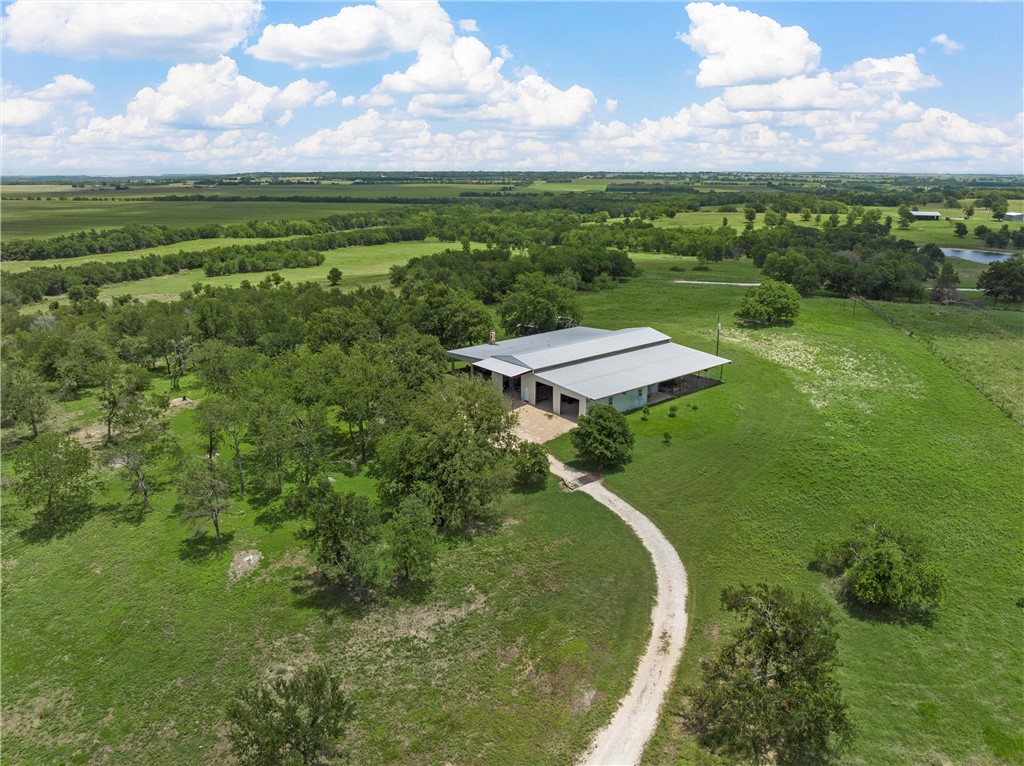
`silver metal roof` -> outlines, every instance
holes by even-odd
[[[475,367],[486,370],[502,374],[507,377],[515,377],[530,371],[528,368],[513,364],[496,357],[493,357],[473,363]]]
[[[474,362],[496,356],[509,357],[577,343],[612,334],[610,330],[586,327],[575,327],[500,341],[495,344],[481,344],[448,351],[449,357],[463,361]]]
[[[600,399],[729,363],[730,360],[673,343],[664,343],[633,351],[629,351],[611,356],[547,370],[541,373],[535,373],[535,377],[542,382],[561,387],[569,392],[588,399]]]
[[[584,360],[613,355],[618,355],[625,351],[671,341],[670,337],[652,328],[645,327],[619,330],[604,336],[567,345],[511,355],[503,352],[500,357],[535,371],[541,371],[555,367],[583,362]]]

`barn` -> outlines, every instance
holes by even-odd
[[[1009,222],[1024,222],[1024,212],[1007,212],[1004,217],[1004,221]]]
[[[917,221],[937,221],[941,219],[941,213],[934,211],[911,211],[911,216]]]
[[[626,413],[681,392],[688,386],[699,387],[704,372],[728,364],[731,360],[673,343],[670,337],[650,327],[609,330],[587,327],[575,327],[447,351],[454,367],[456,361],[469,363],[470,372],[488,377],[497,389],[524,402],[550,409],[556,415],[573,416],[586,413],[587,407],[596,403],[607,403]]]

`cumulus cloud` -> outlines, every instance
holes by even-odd
[[[208,60],[233,48],[243,40],[263,12],[259,0],[210,0],[200,3],[189,3],[185,13],[181,3],[174,0],[121,1],[57,0],[42,2],[16,0],[6,7],[3,27],[3,45],[13,50],[90,59],[107,56],[118,58],[159,58]]]
[[[360,62],[385,58],[394,53],[415,51],[426,38],[449,39],[455,34],[448,16],[435,0],[428,2],[408,2],[404,0],[379,0],[378,4],[343,7],[335,16],[318,19],[306,25],[280,24],[267,26],[256,44],[247,49],[248,53],[261,60],[286,63],[298,68],[345,66]]]
[[[862,108],[872,105],[877,101],[877,97],[854,85],[837,82],[829,72],[823,72],[813,77],[799,76],[780,80],[776,83],[738,86],[727,88],[722,95],[722,101],[729,110],[770,110],[779,111],[817,109],[843,109]]]
[[[148,133],[165,136],[186,131],[239,128],[260,125],[275,120],[279,126],[291,120],[291,110],[313,103],[326,92],[326,83],[312,83],[304,79],[292,82],[284,88],[265,85],[240,74],[236,63],[228,57],[221,57],[217,62],[210,64],[180,64],[170,69],[164,82],[157,87],[141,89],[128,105],[124,114],[109,118],[95,117],[74,137],[77,141],[107,143],[125,137],[138,138]]]
[[[938,44],[948,53],[952,53],[964,49],[964,45],[949,38],[944,32],[931,38],[931,42]]]
[[[924,74],[920,69],[914,54],[910,53],[904,55],[881,59],[873,58],[865,58],[837,72],[837,80],[859,83],[863,88],[873,91],[904,92],[940,86],[941,82],[934,76]]]
[[[446,25],[433,24],[416,47],[416,60],[405,70],[385,74],[377,86],[359,97],[346,96],[341,103],[348,106],[385,107],[395,105],[398,96],[409,97],[405,108],[410,115],[421,118],[455,118],[503,122],[509,125],[538,129],[561,129],[577,124],[589,113],[596,101],[592,91],[577,84],[561,90],[527,66],[519,68],[511,80],[501,71],[508,58],[493,55],[490,49],[476,37],[456,35],[445,14]]]
[[[463,32],[478,32],[479,28],[476,20],[472,19],[463,19],[458,22],[459,30]]]
[[[609,113],[614,113],[616,110],[619,102],[615,99],[610,98],[606,98],[604,106],[605,106],[605,110]]]
[[[53,116],[63,107],[70,107],[73,111],[81,113],[89,109],[82,99],[94,93],[95,88],[91,82],[70,74],[63,74],[55,77],[50,83],[25,94],[11,88],[5,88],[0,106],[0,121],[5,128],[24,128],[40,125]],[[53,127],[50,121],[47,127]]]
[[[809,73],[818,67],[821,48],[811,41],[806,31],[800,26],[784,27],[771,18],[722,4],[715,5],[709,2],[696,2],[685,6],[691,22],[688,32],[678,35],[680,39],[702,57],[696,82],[701,87],[728,86],[767,81]]]

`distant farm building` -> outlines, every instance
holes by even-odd
[[[468,362],[472,373],[487,376],[499,391],[528,403],[550,409],[554,414],[570,416],[586,413],[588,406],[598,403],[610,404],[624,413],[707,384],[711,380],[700,375],[713,368],[728,364],[730,360],[671,342],[671,337],[649,327],[624,329],[615,331],[586,327],[575,327],[447,351],[450,360]]]
[[[914,219],[920,221],[937,221],[941,219],[940,213],[935,211],[911,211],[911,214]]]
[[[1004,221],[1009,222],[1024,222],[1024,212],[1007,212],[1004,217]]]

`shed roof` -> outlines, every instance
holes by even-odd
[[[530,371],[529,368],[523,367],[503,360],[497,357],[493,357],[473,363],[475,367],[493,372],[499,373],[507,377],[515,377]]]
[[[729,363],[730,360],[673,343],[664,343],[637,350],[536,373],[536,378],[542,382],[558,386],[588,399],[600,399]]]
[[[527,353],[521,353],[513,356],[502,352],[501,358],[517,363],[536,372],[565,365],[575,364],[591,359],[613,355],[621,356],[622,352],[630,350],[670,342],[670,337],[652,328],[625,328],[606,335],[564,346],[541,349]]]
[[[488,343],[447,351],[451,358],[469,362],[475,362],[495,356],[509,357],[572,344],[611,334],[613,331],[603,329],[586,327],[575,327],[528,336],[504,340],[494,344]]]

